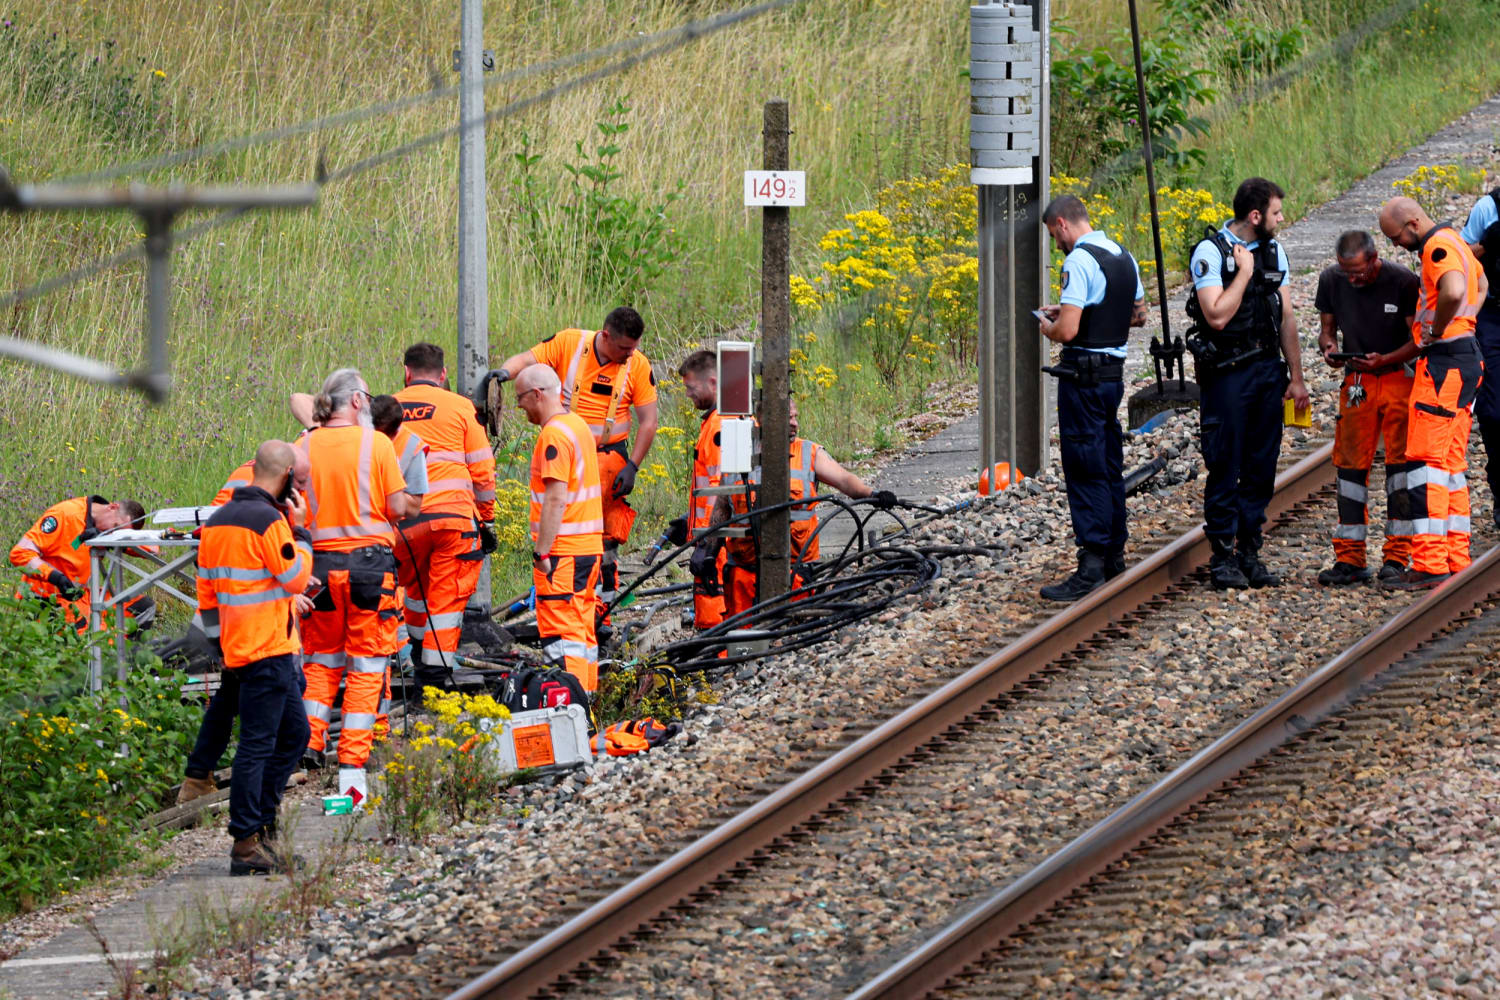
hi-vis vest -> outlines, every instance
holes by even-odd
[[[1417,248],[1421,262],[1421,284],[1417,306],[1413,320],[1413,338],[1420,348],[1439,341],[1473,336],[1476,328],[1476,317],[1484,301],[1479,291],[1479,278],[1482,270],[1469,247],[1450,225],[1441,224],[1429,231]],[[1457,266],[1465,281],[1465,295],[1445,329],[1438,332],[1432,329],[1437,313],[1439,277]]]
[[[463,518],[479,517],[483,521],[492,521],[495,496],[494,455],[482,428],[478,425],[473,405],[469,400],[425,380],[416,380],[395,394],[403,410],[403,429],[413,432],[427,448],[428,489],[422,500],[422,515],[453,514]]]
[[[792,440],[789,452],[789,500],[797,500],[816,495],[816,481],[814,473],[814,464],[819,445],[798,437]],[[803,506],[795,506],[789,509],[791,556],[794,562],[814,562],[819,556],[819,540],[814,536],[819,520],[812,504]],[[746,563],[758,561],[754,538],[728,538],[726,544],[730,553],[738,562]],[[736,515],[742,515],[748,510],[744,492],[737,492],[730,497]],[[761,482],[761,470],[758,465],[750,472],[751,487],[758,487]]]
[[[647,363],[637,351],[632,354],[624,365],[619,367],[612,381],[612,391],[604,420],[596,424],[587,424],[597,447],[602,447],[627,439],[630,427],[630,417],[627,411],[622,419],[616,420],[620,402],[625,386],[629,384],[635,366]],[[562,381],[562,404],[571,412],[576,412],[576,392],[578,372],[584,353],[592,343],[595,335],[587,333],[585,328],[584,335],[579,337],[578,343]]]
[[[694,537],[709,527],[713,508],[716,498],[711,495],[701,494],[701,490],[721,485],[721,456],[720,437],[722,421],[717,411],[712,409],[703,419],[698,440],[695,445],[690,495],[691,499],[689,528]]]
[[[549,555],[596,555],[602,553],[603,512],[596,451],[584,436],[586,425],[576,414],[564,413],[555,416],[545,424],[538,438],[531,466],[530,532],[534,544],[538,538],[547,478],[566,482],[565,506],[561,525]]]

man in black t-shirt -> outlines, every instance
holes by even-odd
[[[1409,398],[1414,379],[1410,365],[1418,351],[1410,332],[1420,285],[1418,277],[1400,264],[1380,260],[1372,235],[1363,231],[1344,232],[1337,243],[1337,263],[1321,272],[1315,299],[1321,322],[1319,348],[1329,365],[1348,368],[1340,393],[1333,460],[1338,477],[1338,524],[1332,536],[1336,562],[1317,576],[1322,585],[1346,585],[1370,579],[1366,556],[1368,477],[1378,442],[1384,437],[1386,480],[1387,518],[1380,581],[1403,578],[1407,566],[1413,525],[1406,504],[1404,472],[1399,471],[1405,455]]]

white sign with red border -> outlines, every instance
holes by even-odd
[[[744,175],[744,206],[749,207],[800,207],[806,205],[806,190],[805,171],[746,171]]]

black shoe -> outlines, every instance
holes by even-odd
[[[1391,585],[1401,582],[1406,574],[1406,566],[1402,563],[1394,561],[1385,561],[1378,572],[1377,581],[1382,585]]]
[[[301,760],[301,765],[304,770],[312,771],[322,769],[325,765],[325,756],[323,751],[308,749],[305,750]]]
[[[1321,586],[1342,586],[1365,582],[1369,580],[1372,574],[1368,568],[1355,566],[1349,563],[1336,561],[1331,568],[1321,571],[1316,579]]]
[[[1215,590],[1244,589],[1250,586],[1249,581],[1235,556],[1232,543],[1212,536],[1209,540],[1213,553],[1209,565],[1210,581]]]
[[[1086,550],[1079,550],[1078,568],[1071,576],[1057,583],[1047,585],[1040,588],[1040,594],[1044,599],[1060,602],[1074,602],[1101,586],[1106,581],[1106,558]]]
[[[1429,573],[1413,569],[1406,572],[1404,577],[1392,585],[1396,589],[1411,591],[1431,589],[1436,587],[1451,577],[1451,573]]]
[[[1265,564],[1259,558],[1257,548],[1242,548],[1237,555],[1238,564],[1250,587],[1256,589],[1279,586],[1281,582],[1280,578],[1271,572]]]
[[[1122,552],[1110,555],[1106,558],[1105,575],[1105,579],[1109,580],[1125,572],[1126,566],[1125,559]]]

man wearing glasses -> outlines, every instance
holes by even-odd
[[[1321,272],[1314,301],[1320,317],[1319,350],[1329,366],[1348,368],[1340,391],[1333,460],[1339,485],[1337,500],[1338,524],[1333,534],[1334,565],[1317,576],[1321,586],[1341,586],[1367,581],[1371,575],[1366,566],[1368,477],[1378,443],[1384,438],[1387,520],[1379,579],[1383,585],[1404,578],[1410,553],[1412,522],[1407,510],[1404,471],[1408,409],[1418,348],[1410,335],[1420,284],[1418,277],[1399,263],[1381,260],[1373,238],[1367,231],[1345,231],[1336,244],[1337,263]]]

